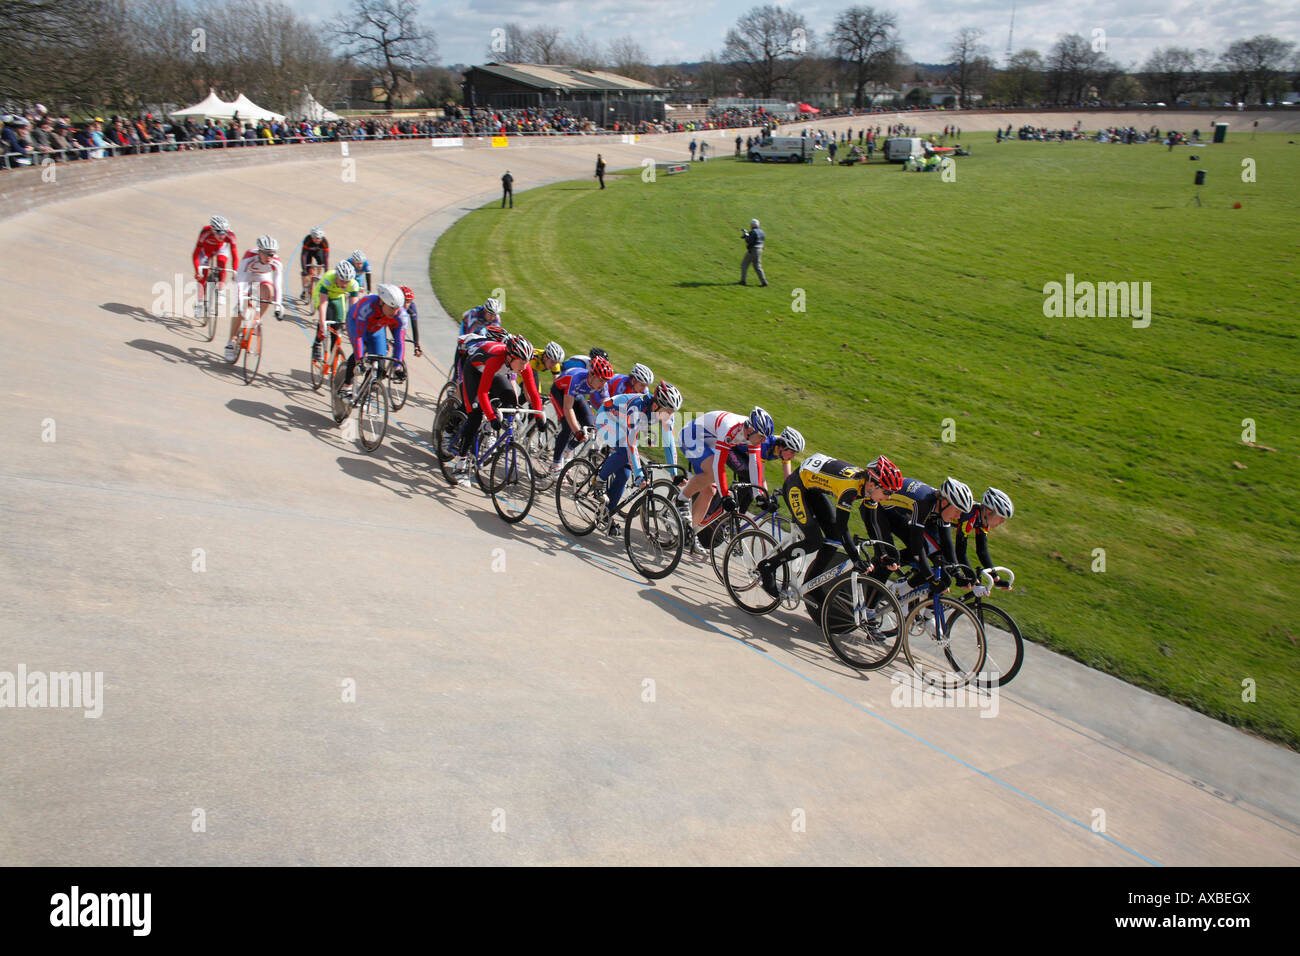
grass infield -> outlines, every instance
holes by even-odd
[[[506,290],[506,326],[541,343],[555,338],[571,353],[601,344],[620,371],[639,360],[683,390],[688,411],[746,410],[757,403],[804,433],[809,447],[857,463],[888,453],[906,474],[936,485],[950,474],[968,482],[978,497],[990,483],[1012,496],[1017,515],[989,538],[992,557],[1017,571],[1017,590],[999,598],[1031,639],[1144,688],[1300,749],[1300,627],[1291,616],[1299,555],[1300,355],[1295,301],[1300,147],[1297,134],[1232,135],[1226,145],[1194,147],[995,141],[982,132],[968,137],[974,155],[957,159],[953,181],[879,162],[865,167],[758,165],[721,158],[645,183],[638,167],[610,177],[603,193],[591,179],[522,192],[513,211],[491,204],[466,216],[444,235],[431,255],[431,279],[446,310],[456,316],[497,288]],[[1132,317],[1046,317],[1044,286],[1079,282],[1150,282],[1150,325],[1137,329]],[[753,216],[763,221],[768,288],[738,287],[741,231]],[[1197,169],[1208,171],[1200,208],[1192,204]]]

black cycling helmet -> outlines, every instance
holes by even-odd
[[[593,359],[599,357],[608,359],[608,354],[603,348],[593,347],[589,353],[589,358]]]

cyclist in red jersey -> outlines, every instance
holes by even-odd
[[[530,362],[535,352],[531,342],[519,335],[508,335],[503,343],[484,339],[470,344],[462,364],[462,400],[469,415],[461,431],[454,466],[457,484],[468,485],[468,455],[472,449],[472,443],[484,417],[499,431],[503,423],[491,403],[494,398],[507,407],[513,407],[517,400],[517,391],[505,372],[513,372],[523,384],[531,407],[535,412],[542,412],[543,405]]]
[[[322,273],[329,268],[329,244],[322,227],[316,226],[303,239],[300,252],[301,266],[301,281],[302,285],[301,300],[306,302],[309,298],[313,289],[309,285],[310,274],[309,269],[312,264],[319,264],[322,268]]]
[[[201,229],[192,254],[195,277],[199,287],[199,294],[195,301],[193,313],[196,319],[200,316],[201,304],[205,297],[206,283],[214,263],[217,269],[214,278],[220,281],[225,269],[229,269],[228,275],[232,277],[240,264],[236,238],[225,217],[213,216],[208,224]],[[229,262],[223,251],[228,245],[230,252]]]

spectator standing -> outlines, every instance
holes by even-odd
[[[837,145],[833,138],[828,145],[828,154],[829,152],[828,160],[832,165],[834,164],[837,152]]]
[[[501,207],[505,209],[508,198],[510,207],[513,208],[513,178],[508,169],[501,179],[503,190],[503,194]]]
[[[700,143],[700,161],[702,162],[706,161],[707,157],[707,151],[708,145],[706,141]]]
[[[742,139],[740,135],[737,135],[735,142],[735,156],[740,158],[741,154]]]
[[[691,156],[691,161],[694,162],[698,145],[695,139],[693,138],[689,145],[689,149]]]
[[[599,181],[601,190],[606,189],[604,180],[606,165],[601,154],[598,153],[595,171],[595,176]]]
[[[742,235],[746,241],[747,249],[741,265],[741,278],[738,284],[745,286],[748,269],[752,264],[763,288],[768,285],[761,264],[762,253],[765,241],[765,233],[761,230],[759,220],[755,218],[751,220],[749,231],[742,230]]]

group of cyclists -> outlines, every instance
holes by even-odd
[[[419,341],[418,313],[411,287],[379,283],[372,292],[372,267],[360,248],[329,269],[330,245],[322,227],[314,227],[300,243],[300,302],[309,302],[316,319],[316,332],[312,347],[312,361],[320,362],[327,336],[346,336],[353,348],[346,367],[344,390],[348,398],[357,362],[368,354],[389,355],[389,338],[397,364],[394,375],[404,375],[405,340],[409,329],[416,357],[423,354]],[[245,315],[251,311],[261,318],[271,309],[277,321],[284,316],[285,272],[277,239],[269,234],[259,236],[254,247],[240,254],[237,240],[226,218],[215,214],[199,233],[192,255],[199,295],[194,306],[197,319],[209,282],[218,282],[218,310],[224,309],[224,279],[233,274],[238,306],[232,313],[229,338],[223,352],[228,363],[238,358],[237,336]]]
[[[666,461],[675,466],[680,447],[688,475],[679,485],[680,501],[689,502],[694,556],[703,557],[703,532],[722,512],[767,511],[782,501],[798,531],[757,564],[762,588],[776,598],[778,569],[791,561],[809,557],[803,579],[811,581],[831,566],[842,548],[854,561],[856,570],[884,582],[905,563],[912,573],[892,586],[900,592],[927,585],[933,595],[952,585],[946,567],[966,563],[968,542],[973,537],[980,569],[988,569],[996,586],[1005,586],[988,552],[987,535],[1014,515],[1012,501],[1003,491],[990,486],[977,503],[968,484],[950,476],[937,487],[907,476],[884,454],[862,467],[819,452],[794,462],[806,450],[803,434],[789,425],[778,433],[772,415],[756,405],[747,416],[722,409],[694,417],[678,430],[674,418],[683,405],[681,390],[638,361],[624,374],[616,373],[607,352],[597,346],[573,358],[554,340],[538,350],[525,336],[505,331],[500,300],[491,297],[463,313],[450,372],[468,417],[456,438],[452,471],[457,485],[469,486],[472,444],[484,421],[496,430],[504,426],[499,408],[528,407],[537,417],[545,414],[540,377],[551,374],[548,395],[558,424],[549,471],[558,476],[572,447],[600,433],[610,450],[599,472],[607,498],[602,520],[605,533],[621,534],[615,515],[628,483],[647,477],[640,446],[658,425]],[[409,287],[380,283],[372,294],[372,269],[361,249],[329,269],[329,242],[317,226],[301,242],[301,301],[309,301],[317,320],[311,358],[319,362],[327,337],[345,334],[352,347],[344,382],[346,398],[359,360],[369,354],[388,355],[390,335],[398,375],[404,374],[405,342],[409,328],[417,357],[421,355],[414,295]],[[233,270],[238,301],[225,351],[227,362],[237,358],[236,336],[245,310],[273,308],[277,320],[283,317],[284,271],[275,237],[263,234],[242,257],[227,220],[217,215],[200,232],[192,256],[201,294],[207,283]],[[875,547],[870,560],[856,548],[849,520],[856,509]],[[778,492],[768,491],[763,468],[767,461],[780,461],[784,480]],[[739,478],[747,470],[749,482],[732,493],[727,471]],[[817,610],[819,594],[803,595],[811,610]],[[896,539],[902,547],[887,550],[881,544]]]
[[[856,560],[857,570],[884,581],[904,563],[913,570],[894,586],[900,593],[928,583],[931,594],[948,590],[952,582],[945,568],[966,562],[969,541],[973,538],[980,569],[987,569],[997,586],[1006,587],[989,554],[987,535],[1014,515],[1008,494],[990,486],[977,503],[968,484],[949,476],[938,488],[904,474],[883,454],[862,468],[819,452],[794,463],[806,448],[802,434],[790,425],[777,432],[772,416],[759,406],[747,415],[715,410],[691,419],[677,431],[673,418],[683,405],[682,392],[638,361],[626,374],[617,374],[603,348],[592,348],[587,355],[569,358],[556,341],[538,350],[525,337],[507,332],[501,323],[501,303],[492,298],[463,313],[451,372],[470,420],[462,428],[454,462],[457,484],[468,485],[469,447],[484,418],[498,428],[502,424],[492,402],[508,408],[521,403],[520,386],[534,414],[544,411],[538,380],[545,371],[553,375],[549,395],[559,426],[549,469],[558,475],[570,446],[599,432],[611,450],[598,475],[606,484],[605,531],[620,534],[615,514],[628,480],[641,481],[645,471],[638,447],[654,425],[662,427],[664,459],[675,465],[680,446],[690,474],[677,493],[691,503],[690,518],[696,531],[709,527],[719,508],[728,513],[768,509],[776,503],[765,482],[764,462],[780,461],[784,478],[777,493],[800,531],[758,564],[763,588],[776,598],[778,567],[797,558],[810,557],[803,579],[812,580],[831,566],[841,548]],[[854,544],[849,522],[855,506],[874,545],[874,560],[863,560]],[[727,472],[748,472],[748,486],[732,493]],[[702,533],[692,535],[695,557],[703,556]],[[879,544],[899,540],[898,559]],[[811,611],[819,605],[819,594],[805,595]]]

